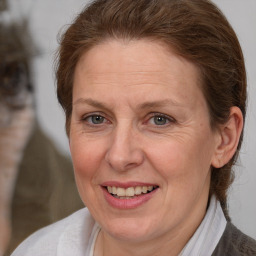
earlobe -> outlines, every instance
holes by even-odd
[[[221,125],[220,125],[218,133],[219,133],[219,138],[218,142],[214,156],[212,160],[212,166],[216,168],[220,168],[229,162],[230,159],[232,158],[236,151],[242,131],[243,127],[243,115],[241,111],[238,107],[232,107],[230,110],[230,115],[228,120],[225,124]]]

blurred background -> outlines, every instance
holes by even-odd
[[[2,14],[2,21],[7,23],[13,19],[18,21],[24,17],[28,19],[29,28],[36,44],[39,52],[34,58],[32,67],[36,101],[36,111],[39,123],[43,130],[56,144],[58,149],[66,155],[69,155],[68,143],[64,129],[64,115],[56,99],[53,63],[54,61],[54,54],[58,46],[57,41],[57,35],[61,30],[65,30],[65,26],[72,22],[76,15],[89,0],[81,0],[9,0],[8,3],[8,12]],[[245,56],[248,78],[248,112],[246,121],[244,141],[236,171],[236,179],[230,191],[229,204],[231,217],[233,221],[242,231],[256,239],[256,137],[255,133],[256,129],[256,44],[256,0],[250,0],[242,1],[240,0],[213,0],[227,17],[237,34],[241,44]]]

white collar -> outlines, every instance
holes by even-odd
[[[182,251],[179,256],[199,256],[212,255],[212,254],[218,243],[225,229],[227,222],[219,202],[214,196],[212,196],[209,207],[205,216],[203,220],[198,228],[192,237],[188,242]]]
[[[93,256],[94,254],[94,250],[96,242],[96,240],[98,236],[99,232],[101,229],[98,223],[96,222],[95,222],[89,242],[89,246],[85,255],[88,256]]]

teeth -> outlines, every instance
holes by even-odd
[[[153,186],[148,186],[148,191],[152,191],[153,190]]]
[[[117,194],[117,190],[116,187],[112,187],[112,192],[113,194]]]
[[[126,196],[126,190],[123,188],[118,187],[117,190],[117,196],[120,196],[118,197],[122,196]]]
[[[109,193],[112,193],[112,187],[108,186],[107,185],[107,189]]]
[[[142,188],[138,186],[136,187],[135,188],[135,195],[140,195],[142,192]]]
[[[125,192],[126,192],[126,196],[132,196],[130,197],[134,196],[135,192],[133,187],[128,187],[130,188],[127,188]]]
[[[143,193],[147,193],[147,187],[145,186],[143,186],[142,191]]]
[[[154,187],[152,186],[140,186],[124,188],[119,187],[115,187],[107,186],[107,191],[115,196],[121,197],[122,199],[126,199],[130,197],[134,197],[136,195],[141,195],[142,193],[144,194],[152,191]]]

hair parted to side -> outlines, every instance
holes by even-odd
[[[142,39],[149,39],[164,43],[181,56],[197,65],[201,73],[201,87],[208,105],[211,124],[213,130],[228,120],[231,106],[236,106],[240,108],[245,119],[246,109],[246,74],[243,56],[240,45],[234,31],[220,10],[208,0],[96,0],[83,10],[64,34],[61,39],[56,64],[57,93],[58,99],[66,114],[66,131],[69,136],[72,108],[72,92],[74,72],[77,63],[81,56],[92,47],[109,39],[137,40]],[[236,161],[242,140],[241,136],[237,152],[228,164],[218,169],[212,168],[210,195],[214,193],[221,204],[225,214],[228,219],[227,202],[227,191],[233,180],[232,167]]]

